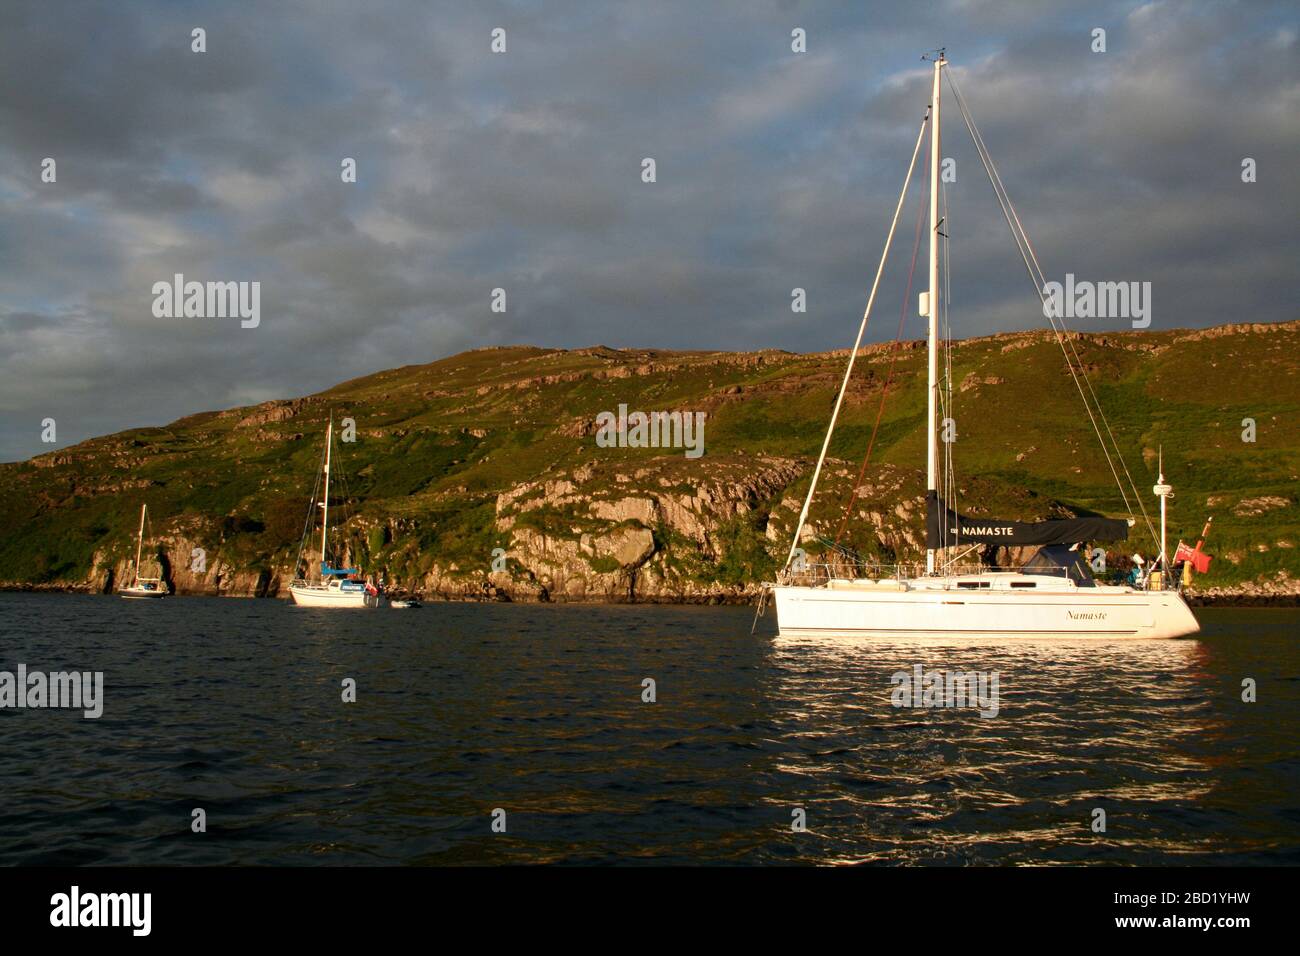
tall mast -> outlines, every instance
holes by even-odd
[[[327,444],[324,471],[324,487],[322,533],[321,559],[322,575],[326,562],[326,552],[328,519],[329,485],[332,444],[332,411],[327,428]]]
[[[934,60],[930,144],[930,212],[929,275],[927,305],[928,318],[927,459],[927,492],[937,493],[938,481],[937,413],[938,407],[938,268],[939,246],[940,106],[940,90],[941,68],[947,63],[941,49]],[[926,558],[926,573],[933,574],[935,566],[935,550],[927,547]]]
[[[1157,560],[1161,571],[1161,587],[1165,586],[1168,576],[1166,543],[1167,523],[1167,499],[1172,495],[1172,487],[1166,483],[1163,473],[1163,456],[1161,447],[1159,454],[1159,468],[1157,484],[1153,488],[1153,493],[1159,497],[1160,501],[1161,522],[1160,541],[1160,554]],[[1156,562],[1152,562],[1154,567]]]
[[[138,535],[137,554],[135,565],[135,585],[139,585],[140,573],[140,564],[142,548],[142,539],[145,522],[147,508],[147,504],[142,504],[140,524]]]

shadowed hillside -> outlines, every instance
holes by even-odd
[[[477,596],[488,586],[516,598],[697,600],[741,597],[782,560],[843,370],[846,354],[726,353],[589,348],[569,351],[519,346],[480,350],[348,381],[317,395],[191,416],[164,427],[130,430],[0,468],[0,578],[9,586],[104,588],[128,574],[141,502],[148,502],[154,534],[151,557],[183,592],[280,594],[292,573],[329,414],[355,419],[355,441],[337,445],[334,509],[350,561],[404,589]],[[1082,334],[1076,347],[1154,518],[1155,451],[1163,444],[1166,475],[1174,486],[1169,537],[1194,540],[1208,513],[1216,518],[1208,551],[1219,557],[1202,586],[1292,593],[1300,569],[1295,546],[1300,540],[1300,322],[1185,331]],[[954,342],[953,366],[959,506],[968,513],[1027,519],[1085,511],[1126,514],[1056,343],[1045,331]],[[923,543],[924,350],[920,342],[863,349],[813,515],[817,533],[834,535],[868,439],[892,358],[897,363],[872,461],[855,506],[845,543],[886,560],[915,560]],[[598,447],[596,417],[622,403],[634,410],[706,412],[704,456],[689,460],[681,449]],[[1126,551],[1154,552],[1140,522]],[[1241,440],[1246,417],[1256,421],[1257,441]],[[190,567],[196,547],[207,556],[203,572]]]

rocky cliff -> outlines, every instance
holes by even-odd
[[[182,593],[282,596],[305,536],[308,555],[320,546],[310,499],[329,415],[335,418],[338,440],[332,497],[333,553],[403,592],[490,600],[731,601],[747,599],[784,559],[843,368],[845,354],[731,353],[513,347],[481,350],[349,381],[317,395],[189,416],[165,427],[133,429],[0,468],[1,586],[106,590],[129,578],[140,503],[150,505],[148,564]],[[1170,535],[1193,541],[1207,515],[1215,515],[1212,574],[1199,584],[1207,601],[1236,595],[1270,599],[1296,593],[1300,471],[1300,322],[1185,331],[1084,335],[1074,338],[1084,371],[1106,407],[1136,484],[1149,499],[1157,448],[1176,491]],[[1128,515],[1070,382],[1058,343],[1044,333],[1020,333],[955,343],[952,358],[954,481],[966,513],[1033,519],[1095,511]],[[883,563],[916,561],[923,547],[924,350],[912,341],[864,348],[801,545],[814,558],[832,540]],[[1115,549],[1116,558],[1153,547],[1141,536]],[[701,423],[698,456],[681,430],[686,421]],[[870,443],[873,459],[858,481],[862,456]]]

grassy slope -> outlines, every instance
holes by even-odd
[[[319,394],[287,421],[240,424],[263,407],[191,416],[165,428],[129,430],[21,463],[0,465],[0,579],[36,583],[84,580],[96,551],[117,556],[130,547],[141,501],[147,501],[158,527],[219,546],[246,568],[259,568],[296,550],[328,412],[356,418],[358,439],[341,453],[354,513],[369,520],[398,519],[399,535],[357,533],[375,558],[408,570],[427,567],[433,556],[479,564],[501,540],[492,528],[495,494],[548,472],[598,459],[635,465],[659,450],[601,449],[570,427],[625,402],[633,409],[708,410],[706,456],[683,464],[689,476],[708,477],[712,464],[744,454],[815,457],[843,367],[843,355],[737,354],[511,347],[461,354],[432,364],[399,368],[347,382]],[[1217,518],[1210,552],[1238,559],[1217,561],[1211,583],[1228,584],[1285,570],[1299,577],[1300,518],[1295,492],[1300,477],[1300,322],[1220,335],[1180,332],[1110,334],[1084,337],[1078,350],[1150,509],[1156,447],[1164,445],[1166,473],[1178,491],[1171,513],[1171,537],[1194,538],[1207,513]],[[1126,513],[1054,340],[1034,333],[965,341],[953,350],[954,380],[1001,378],[956,393],[957,473],[1010,504],[1023,489],[1076,506],[1118,515]],[[900,348],[874,458],[911,470],[924,462],[924,351]],[[856,463],[866,445],[891,355],[878,346],[861,361],[831,453]],[[752,536],[742,536],[734,551],[699,573],[729,580],[751,562]],[[1285,498],[1289,504],[1254,517],[1234,514],[1237,501],[1265,496]],[[1258,441],[1241,442],[1242,418],[1257,421]]]

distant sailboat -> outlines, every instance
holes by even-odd
[[[295,604],[308,607],[327,608],[353,608],[378,607],[382,601],[382,595],[378,587],[366,581],[359,580],[360,569],[331,567],[328,558],[328,527],[330,474],[332,458],[332,414],[326,432],[323,467],[324,491],[319,506],[322,510],[321,540],[319,572],[312,581],[300,574],[290,585],[289,590]],[[307,537],[306,532],[294,567],[302,569],[302,555]]]
[[[168,594],[166,583],[160,578],[145,578],[140,576],[140,563],[142,555],[142,545],[147,513],[147,504],[142,504],[140,524],[137,539],[137,552],[134,568],[134,578],[131,585],[122,589],[118,592],[121,597],[135,599],[162,598]]]
[[[1088,517],[1025,523],[960,515],[947,504],[954,491],[950,468],[940,469],[937,435],[941,397],[938,373],[938,318],[948,298],[939,281],[939,240],[948,228],[940,211],[940,86],[947,61],[941,50],[933,58],[932,95],[872,290],[783,571],[765,588],[774,594],[780,635],[881,638],[916,636],[967,637],[994,636],[1174,638],[1198,632],[1198,622],[1179,593],[1165,548],[1166,503],[1171,491],[1162,471],[1152,493],[1160,498],[1159,555],[1141,587],[1096,583],[1079,548],[1080,542],[1124,540],[1133,521]],[[834,550],[826,563],[810,567],[799,545],[824,462],[927,126],[930,138],[930,186],[929,289],[921,293],[919,313],[928,319],[927,514],[926,567],[867,568],[855,555]],[[1119,477],[1121,468],[1140,507],[1142,502],[1086,377],[1082,383],[1055,317],[1052,326],[1126,504],[1130,495]],[[1040,296],[1044,295],[1041,270],[957,87],[956,98]],[[1036,556],[1019,569],[962,568],[957,562],[976,547],[1040,545]],[[1105,426],[1111,445],[1103,437],[1098,421]]]

